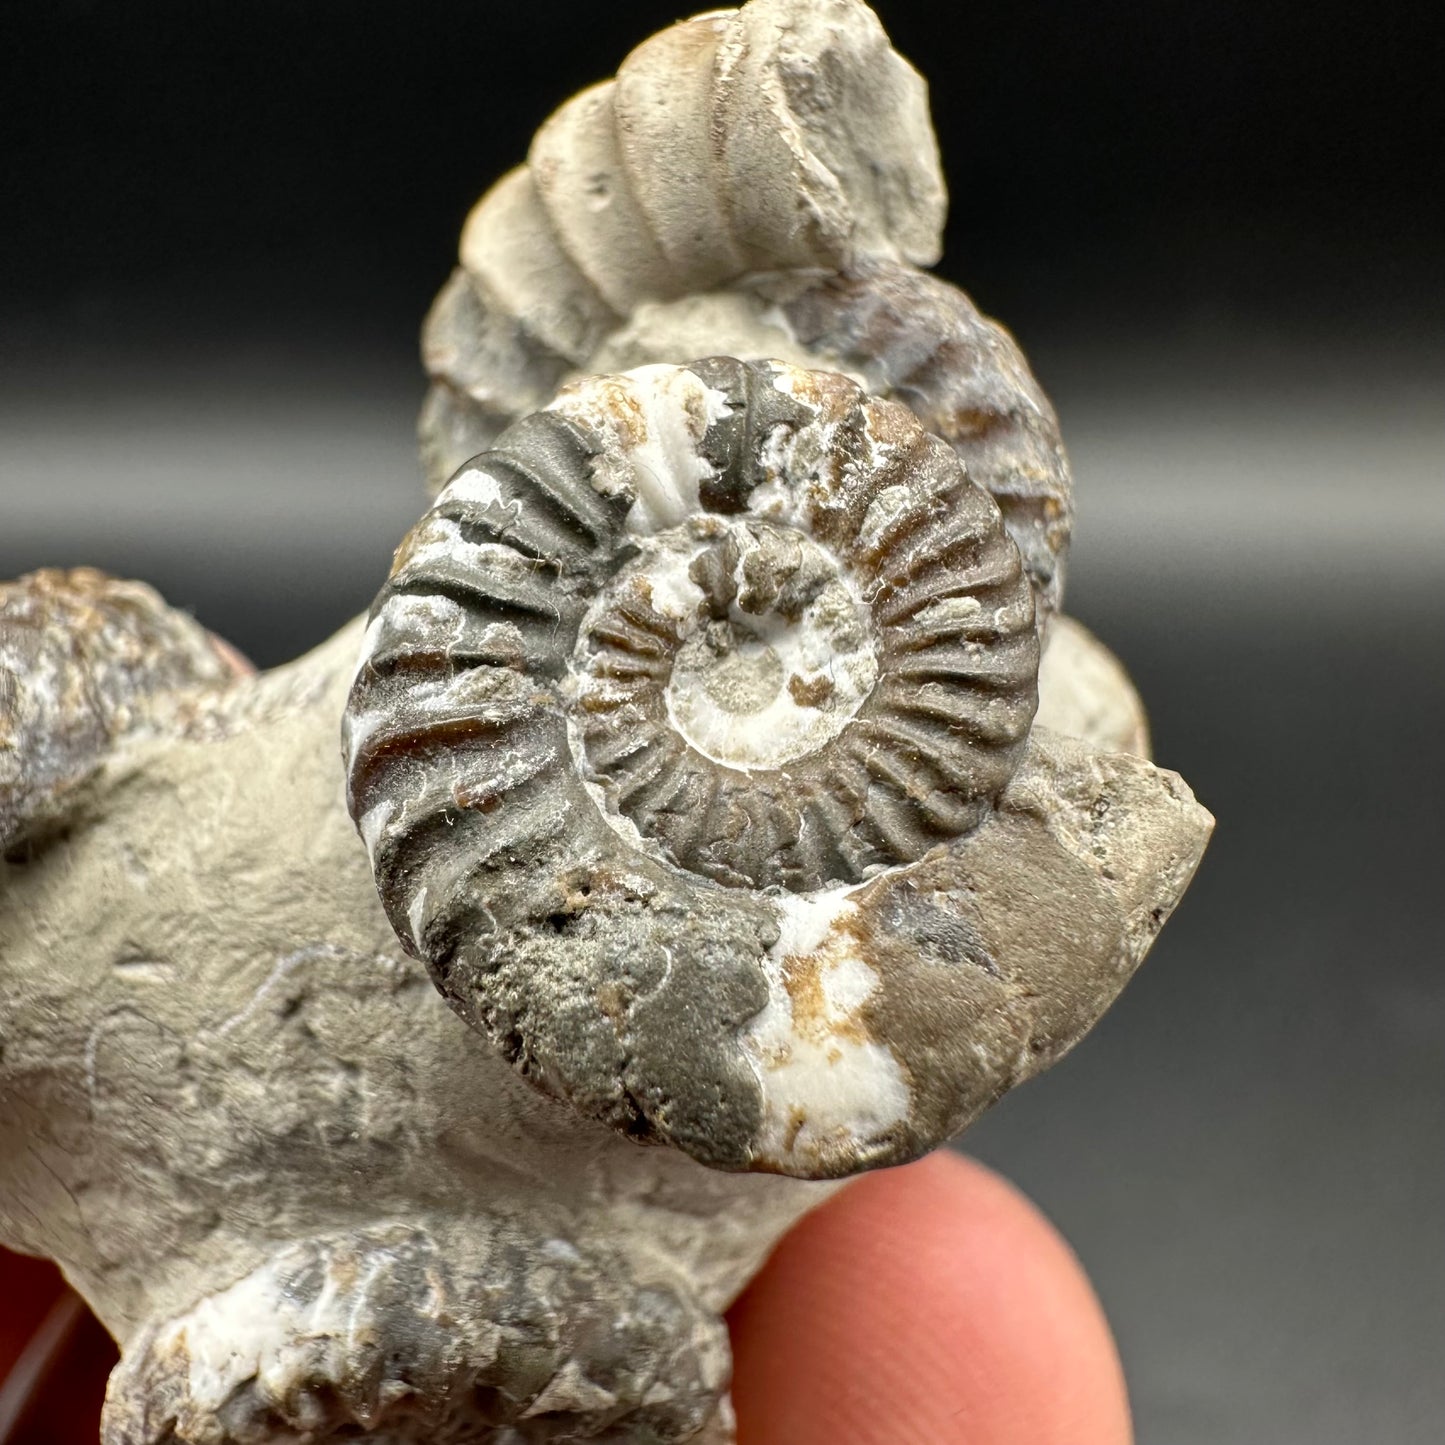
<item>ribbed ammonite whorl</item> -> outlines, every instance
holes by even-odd
[[[1034,713],[1039,650],[1030,586],[993,501],[909,411],[833,374],[718,358],[579,381],[462,468],[403,544],[373,613],[346,727],[351,803],[394,925],[452,999],[540,1085],[637,1136],[667,1139],[712,1163],[819,1171],[829,1125],[804,1164],[767,1136],[769,1103],[743,1028],[769,1004],[769,964],[851,908],[850,888],[921,859],[975,827],[1008,782]],[[905,1084],[896,1061],[858,1027],[867,1118],[881,1110],[876,1149],[900,1149]],[[868,992],[861,961],[843,987]]]
[[[566,377],[723,353],[744,358],[780,357],[803,367],[850,373],[874,393],[901,401],[959,453],[975,482],[995,496],[1034,588],[1040,626],[1061,602],[1072,511],[1069,469],[1053,410],[1009,333],[983,316],[959,289],[922,271],[940,256],[946,197],[922,77],[892,49],[877,17],[859,0],[753,0],[738,10],[700,15],[652,36],[629,55],[615,77],[566,101],[537,132],[526,163],[492,186],[467,219],[457,267],[426,319],[422,349],[433,384],[420,423],[424,466],[436,489],[514,420],[546,404]]]

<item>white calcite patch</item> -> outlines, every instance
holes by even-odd
[[[878,974],[863,957],[847,924],[856,907],[851,898],[857,885],[769,899],[779,919],[780,937],[764,960],[770,1000],[744,1032],[741,1047],[763,1090],[764,1116],[754,1155],[758,1166],[799,1173],[826,1172],[828,1158],[853,1155],[909,1116],[912,1097],[902,1068],[888,1047],[869,1038],[860,1010],[879,985]]]
[[[698,518],[696,532],[679,529],[644,543],[644,553],[593,607],[582,629],[579,659],[585,667],[590,626],[610,605],[616,588],[642,588],[653,609],[677,624],[677,653],[665,695],[670,723],[700,754],[724,766],[747,770],[776,768],[818,749],[838,735],[869,695],[878,678],[878,663],[866,609],[850,577],[827,557],[823,564],[833,575],[797,617],[745,611],[735,603],[727,609],[726,625],[709,616],[706,593],[693,576],[693,566],[727,526],[714,518]],[[739,594],[745,590],[754,545],[743,532],[744,545],[733,571]],[[599,697],[612,686],[604,677],[587,682],[587,692]]]
[[[622,704],[632,692],[632,682],[591,666],[594,630],[625,596],[644,604],[674,625],[669,646],[673,665],[664,696],[670,725],[701,755],[720,765],[741,770],[774,769],[817,750],[840,734],[878,682],[879,668],[868,610],[850,573],[802,531],[794,539],[802,561],[825,577],[812,599],[796,616],[746,611],[735,600],[720,619],[696,577],[699,560],[733,536],[740,545],[731,572],[738,597],[747,595],[759,543],[749,525],[701,512],[661,534],[639,538],[640,554],[594,599],[582,623],[572,671],[563,686],[570,699],[585,694],[593,703]]]
[[[450,502],[466,502],[483,509],[509,513],[519,517],[523,510],[521,501],[514,498],[509,500],[504,497],[499,479],[479,468],[467,468],[451,480],[438,497],[438,505]]]
[[[605,495],[625,490],[634,500],[625,522],[630,533],[647,537],[675,526],[700,511],[699,488],[714,470],[697,449],[709,427],[730,414],[726,395],[707,386],[694,372],[672,366],[648,365],[625,374],[566,387],[547,407],[599,436],[604,443],[593,481]]]
[[[799,626],[773,616],[733,618],[755,635],[737,645],[735,657],[772,694],[761,706],[737,711],[723,684],[704,689],[696,679],[676,676],[667,692],[669,715],[675,727],[701,754],[724,766],[747,770],[780,768],[790,760],[816,751],[837,736],[855,714],[877,679],[877,662],[866,637],[852,650],[829,655],[828,638],[805,617]],[[789,687],[791,679],[801,684],[805,698],[809,686],[826,689],[826,697],[818,702],[802,702]]]
[[[193,1409],[215,1413],[250,1380],[261,1393],[275,1399],[286,1396],[312,1349],[332,1354],[339,1365],[355,1351],[357,1331],[375,1329],[369,1312],[359,1319],[354,1290],[342,1293],[330,1271],[315,1298],[304,1302],[287,1286],[282,1270],[267,1265],[222,1291],[200,1301],[190,1313],[168,1325],[156,1343],[157,1352],[189,1360],[188,1393]]]
[[[658,545],[647,551],[645,563],[635,575],[646,582],[653,609],[681,624],[686,630],[696,620],[705,601],[703,590],[690,576],[691,567],[702,548],[689,537],[672,540],[671,545]]]

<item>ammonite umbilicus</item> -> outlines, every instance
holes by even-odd
[[[900,404],[871,397],[840,375],[718,358],[577,382],[459,471],[401,548],[374,610],[346,728],[352,804],[394,926],[457,1004],[539,1085],[634,1136],[674,1143],[710,1164],[826,1175],[920,1152],[967,1106],[937,1099],[945,1118],[918,1118],[908,1050],[889,1036],[893,1002],[868,932],[888,933],[887,948],[950,946],[985,975],[998,968],[972,934],[967,898],[935,897],[951,844],[981,824],[1016,769],[1036,704],[1039,649],[1030,584],[992,498],[969,479],[955,454]]]

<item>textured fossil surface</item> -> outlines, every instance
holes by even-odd
[[[292,665],[258,677],[147,588],[89,572],[41,573],[0,588],[0,1239],[57,1258],[123,1346],[103,1424],[110,1445],[377,1439],[728,1445],[726,1309],[784,1230],[848,1174],[923,1154],[1075,1044],[1125,983],[1186,888],[1212,824],[1180,779],[1150,763],[1144,710],[1117,661],[1060,609],[1071,512],[1068,472],[1053,413],[1010,337],[922,267],[936,260],[944,199],[922,83],[859,0],[758,0],[663,31],[542,126],[527,161],[479,202],[423,340],[433,384],[421,436],[436,499],[405,541],[370,614]]]
[[[229,654],[189,618],[168,608],[153,590],[141,583],[116,581],[92,569],[43,571],[0,587],[0,811],[0,850],[17,845],[24,837],[61,824],[73,798],[119,738],[143,734],[176,721],[176,693],[190,686],[222,683],[236,676]]]
[[[628,57],[615,79],[572,99],[539,130],[527,163],[488,191],[466,222],[458,267],[427,317],[422,350],[434,383],[419,424],[424,461],[434,490],[518,418],[544,406],[567,376],[719,354],[784,360],[851,374],[873,392],[898,399],[955,448],[975,479],[995,496],[1039,594],[1040,620],[1058,605],[1072,513],[1069,471],[1053,411],[1008,332],[981,316],[962,292],[919,270],[941,255],[945,194],[922,79],[890,49],[874,14],[855,0],[755,0],[738,11],[697,17],[650,38]]]
[[[1134,761],[1084,764],[1031,725],[1041,657],[1030,581],[994,501],[902,404],[873,398],[840,374],[715,358],[578,381],[460,470],[403,545],[372,616],[345,727],[351,803],[393,925],[461,1011],[538,1087],[631,1137],[675,1146],[711,1166],[829,1177],[911,1158],[940,1142],[1082,1034],[1133,967],[1197,861],[1200,813],[1174,780]],[[1066,679],[1100,652],[1077,629],[1064,632]],[[1110,698],[1129,689],[1100,662],[1088,683]],[[1139,742],[1117,705],[1099,723]]]
[[[712,1415],[726,1379],[726,1338],[716,1317],[784,1226],[814,1202],[818,1187],[714,1174],[671,1150],[643,1150],[604,1129],[580,1127],[494,1057],[442,1002],[388,925],[346,808],[335,735],[362,634],[355,625],[297,664],[200,699],[185,732],[146,739],[113,753],[62,836],[5,864],[1,919],[0,1230],[9,1245],[58,1257],[125,1348],[107,1416],[109,1440],[269,1439],[288,1429],[342,1434],[358,1425],[426,1440],[509,1422],[528,1440],[625,1416],[639,1439],[683,1439]]]

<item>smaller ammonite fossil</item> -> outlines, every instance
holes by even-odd
[[[1212,824],[1179,777],[1150,764],[1144,712],[1120,665],[1061,609],[1071,514],[1069,475],[1053,412],[1011,338],[933,275],[945,201],[923,84],[860,0],[757,0],[668,29],[546,122],[527,160],[481,199],[426,327],[422,452],[436,498],[402,545],[372,611],[293,664],[258,676],[147,588],[85,571],[42,571],[0,587],[0,1240],[57,1259],[123,1347],[103,1417],[106,1445],[264,1445],[275,1440],[732,1445],[726,1310],[788,1227],[850,1173],[918,1156],[1078,1042],[1135,970],[1190,881]]]
[[[1040,623],[1060,605],[1072,512],[1070,474],[1053,410],[1008,332],[982,316],[963,292],[922,270],[940,257],[946,196],[922,78],[892,50],[877,18],[856,0],[755,0],[741,8],[695,17],[650,37],[627,58],[614,78],[566,102],[537,132],[526,164],[506,175],[477,204],[463,229],[458,266],[427,317],[422,351],[433,383],[420,423],[424,464],[435,489],[518,418],[547,404],[565,378],[721,353],[849,373],[874,392],[900,400],[960,454],[975,481],[995,496],[1038,595]]]

